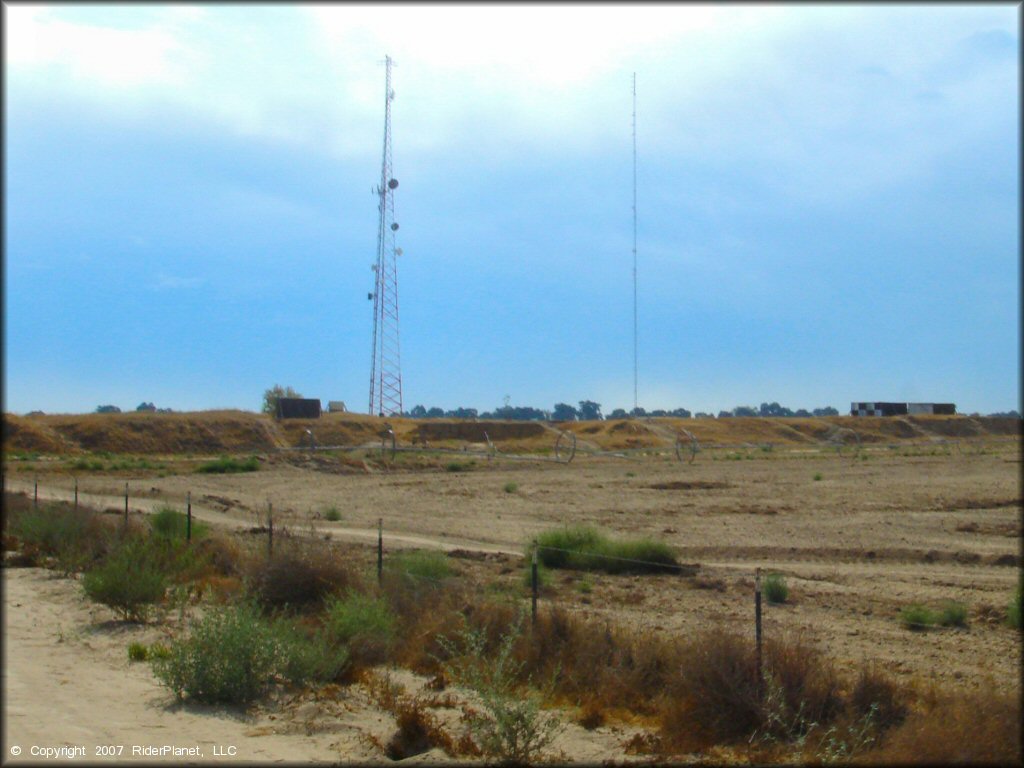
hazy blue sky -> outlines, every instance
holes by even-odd
[[[638,82],[639,405],[711,411],[775,400],[792,408],[849,407],[850,400],[953,401],[962,412],[1020,409],[1020,8],[1015,5],[568,5],[57,6],[5,4],[4,406],[7,411],[86,412],[108,403],[130,410],[144,400],[179,410],[231,407],[258,410],[264,390],[277,382],[363,412],[368,405],[373,283],[384,97],[384,54],[394,58],[393,134],[398,240],[404,405],[479,408],[597,400],[607,412],[633,405],[632,174],[632,74]]]

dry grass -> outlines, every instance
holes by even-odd
[[[918,764],[922,765],[951,764],[980,765],[1020,765],[1022,760],[1021,741],[1021,702],[1013,696],[985,691],[934,696],[919,710],[912,713],[902,723],[887,734],[878,748],[865,753],[857,762],[875,765]]]

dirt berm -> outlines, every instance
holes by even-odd
[[[270,451],[278,448],[308,446],[311,434],[317,446],[351,446],[376,444],[390,427],[399,443],[492,442],[521,450],[551,449],[554,433],[545,423],[533,422],[385,419],[359,414],[325,414],[322,418],[278,421],[265,414],[231,410],[180,413],[128,413],[112,414],[3,416],[3,451],[57,455],[104,451],[113,453],[165,455],[176,454],[210,455]],[[740,445],[747,444],[818,445],[827,443],[839,430],[855,432],[860,443],[998,438],[1021,435],[1020,419],[953,416],[918,416],[882,418],[831,417],[799,419],[795,418],[659,419],[561,423],[555,426],[573,431],[606,451],[627,447],[667,446],[686,429],[704,445]]]

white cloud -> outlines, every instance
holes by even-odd
[[[16,72],[30,68],[55,67],[65,70],[73,81],[118,89],[150,85],[180,85],[186,83],[192,67],[193,53],[179,35],[181,22],[195,23],[203,17],[199,9],[169,7],[166,21],[145,29],[124,29],[98,24],[84,24],[65,21],[47,6],[7,6],[7,65]]]

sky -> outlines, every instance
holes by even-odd
[[[392,117],[401,350],[403,407],[539,407],[593,399],[605,410],[633,408],[635,352],[638,406],[711,412],[774,401],[791,408],[848,407],[852,401],[955,402],[960,413],[1020,410],[1020,7],[1013,4],[717,5],[4,4],[4,411],[82,414],[108,403],[130,411],[144,401],[175,410],[260,409],[264,391],[276,384],[365,413],[369,402],[373,284],[385,101],[385,55],[394,59]],[[633,77],[636,83],[636,347],[633,320]]]

